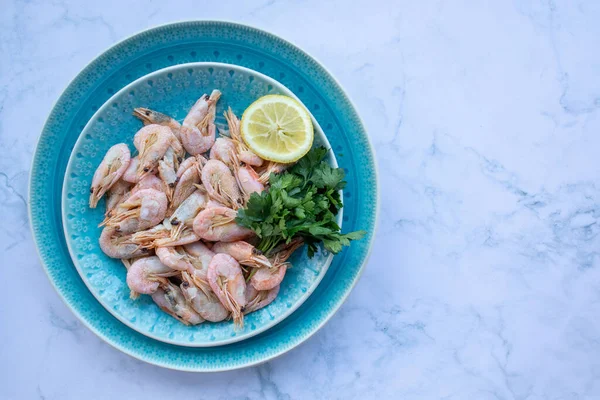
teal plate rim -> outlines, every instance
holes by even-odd
[[[289,42],[262,30],[237,23],[222,21],[187,21],[163,25],[140,32],[116,44],[97,57],[76,76],[57,100],[43,129],[33,158],[29,184],[29,217],[33,236],[42,265],[57,293],[85,326],[113,347],[145,362],[176,370],[203,372],[231,370],[259,364],[279,356],[304,342],[323,326],[341,306],[362,274],[372,248],[378,215],[379,193],[375,156],[362,122],[351,102],[334,77],[316,60]],[[151,59],[164,66],[183,63],[171,56],[162,58],[162,53],[170,52],[188,60],[223,61],[218,50],[210,54],[206,48],[240,51],[237,60],[234,55],[228,62],[244,66],[263,57],[256,70],[282,82],[272,71],[264,71],[271,66],[277,66],[305,84],[307,92],[299,95],[318,121],[328,114],[332,123],[325,126],[326,133],[335,130],[335,141],[327,134],[336,151],[346,151],[346,156],[338,164],[347,169],[351,157],[360,161],[360,166],[349,171],[349,187],[363,189],[345,194],[346,214],[352,214],[346,222],[351,229],[366,229],[367,236],[336,257],[343,268],[330,268],[324,280],[310,298],[293,314],[271,329],[245,341],[219,347],[193,348],[171,345],[153,340],[132,330],[110,315],[88,291],[71,262],[61,228],[60,196],[66,163],[61,154],[69,151],[86,122],[99,107],[93,104],[115,92],[112,86],[121,87],[152,70]],[[311,95],[319,102],[311,106],[303,99]],[[311,301],[320,295],[318,306]],[[144,64],[150,70],[144,72]]]
[[[190,347],[207,347],[220,346],[246,340],[267,330],[284,320],[303,304],[315,290],[325,275],[335,255],[329,254],[323,258],[319,274],[311,285],[293,305],[280,315],[256,329],[215,342],[184,342],[160,336],[152,332],[143,330],[115,310],[97,293],[98,289],[86,278],[80,262],[77,261],[77,255],[82,252],[77,252],[72,241],[68,239],[70,233],[67,218],[68,208],[68,202],[66,198],[69,192],[70,173],[74,168],[76,151],[80,148],[86,134],[90,133],[99,116],[103,115],[107,109],[111,109],[114,99],[132,90],[150,79],[154,80],[158,77],[170,73],[175,73],[181,70],[199,68],[209,68],[234,70],[249,75],[256,76],[278,89],[279,92],[301,101],[289,88],[272,78],[261,73],[239,65],[216,62],[194,62],[175,65],[160,69],[140,77],[123,87],[107,100],[93,115],[83,129],[74,146],[69,158],[63,180],[62,197],[62,227],[71,259],[81,278],[89,290],[100,304],[117,319],[132,329],[155,340],[175,345]],[[320,143],[330,148],[330,144],[318,121],[310,114],[315,133],[315,143]],[[329,151],[326,157],[333,167],[338,167],[337,160],[333,152]],[[337,223],[343,228],[343,207],[336,216]],[[134,132],[130,132],[132,141]],[[115,143],[107,143],[108,147]],[[343,190],[339,192],[343,197]],[[233,326],[233,322],[227,322]],[[136,119],[132,114],[131,118]]]

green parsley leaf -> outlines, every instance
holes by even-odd
[[[311,177],[311,181],[318,189],[325,188],[335,190],[340,190],[345,186],[346,182],[343,181],[345,174],[342,168],[333,168],[326,163],[322,161],[317,168],[313,172]]]
[[[312,149],[292,167],[280,174],[272,174],[269,178],[270,188],[260,194],[252,194],[245,209],[239,210],[236,222],[240,225],[253,230],[261,240],[257,248],[267,254],[280,243],[289,241],[296,236],[301,236],[307,245],[307,251],[310,258],[314,255],[320,243],[328,251],[335,254],[339,252],[353,240],[359,240],[366,232],[360,231],[341,234],[335,218],[342,206],[340,191],[346,186],[344,169],[332,167],[324,161],[328,151],[323,147],[317,147]]]

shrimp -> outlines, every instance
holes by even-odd
[[[137,244],[144,249],[150,249],[158,247],[180,246],[198,241],[200,237],[194,233],[192,229],[186,229],[181,232],[177,238],[171,238],[171,226],[167,227],[164,223],[160,224],[152,228],[134,233],[131,238],[132,242]]]
[[[184,120],[180,132],[181,141],[186,151],[192,155],[195,155],[203,153],[210,149],[214,143],[215,139],[216,128],[214,122],[216,111],[216,104],[222,93],[217,90],[213,90],[210,96],[204,94],[193,106]]]
[[[180,139],[180,132],[181,124],[177,121],[171,117],[165,114],[145,108],[134,108],[133,115],[140,119],[145,125],[149,125],[154,124],[165,126],[170,128],[179,141]]]
[[[141,231],[136,232],[131,235],[131,241],[136,244],[145,249],[150,249],[156,247],[155,242],[160,239],[169,238],[170,234],[170,229],[164,226],[164,224],[159,224],[149,229]]]
[[[200,237],[194,233],[192,229],[186,226],[175,238],[172,234],[170,236],[163,238],[159,238],[152,244],[156,247],[166,247],[181,246],[198,241]]]
[[[135,185],[127,192],[122,195],[120,199],[105,215],[105,219],[102,224],[106,223],[109,218],[113,216],[115,208],[119,205],[126,201],[134,194],[141,190],[146,189],[154,189],[160,191],[164,191],[164,187],[163,183],[160,179],[153,175],[146,175]],[[107,211],[109,205],[107,202]]]
[[[159,178],[154,175],[146,175],[132,188],[130,193],[133,195],[134,194],[141,190],[148,189],[153,189],[161,192],[165,192],[165,187],[163,182]]]
[[[126,144],[122,143],[111,147],[106,154],[94,174],[92,180],[92,184],[90,189],[89,208],[95,208],[98,202],[107,191],[121,178],[128,166],[130,161],[130,151]]]
[[[212,250],[207,247],[203,242],[197,241],[197,242],[186,244],[184,248],[188,255],[190,260],[194,267],[194,272],[193,276],[198,276],[201,280],[206,281],[207,275],[208,267],[211,261],[215,254]]]
[[[231,242],[244,239],[254,235],[253,231],[247,228],[237,225],[235,221],[237,214],[234,210],[224,207],[212,207],[204,210],[199,213],[194,220],[193,225],[194,232],[202,239],[210,241],[216,241]]]
[[[133,292],[141,294],[151,294],[155,292],[161,284],[166,282],[166,278],[178,274],[178,273],[162,263],[159,258],[154,256],[139,259],[132,263],[127,272],[126,281],[128,286]]]
[[[231,256],[241,264],[244,265],[257,268],[264,267],[268,268],[272,267],[271,262],[262,253],[262,252],[255,247],[244,241],[238,241],[234,242],[219,242],[214,244],[212,251],[216,253],[223,253]]]
[[[209,265],[207,274],[208,282],[213,291],[226,309],[231,312],[235,324],[243,329],[243,316],[241,309],[245,306],[246,302],[245,296],[246,286],[241,267],[235,259],[226,254],[216,254],[212,259]]]
[[[303,242],[303,238],[295,238],[289,243],[285,243],[277,247],[271,252],[273,255],[270,260],[273,266],[272,268],[261,268],[251,275],[250,282],[253,287],[257,290],[270,290],[279,285],[283,280],[289,264],[287,260],[295,250],[302,246]]]
[[[138,244],[134,243],[130,235],[120,235],[116,228],[104,227],[100,236],[99,243],[102,250],[107,256],[118,259],[138,257],[147,254],[148,250],[143,248]]]
[[[157,239],[154,244],[158,247],[159,246],[164,247],[185,245],[200,240],[200,237],[193,232],[194,231],[190,229],[184,231],[180,234],[178,238],[173,238],[169,237],[162,239]]]
[[[157,247],[155,251],[161,262],[167,266],[172,269],[181,271],[192,270],[195,268],[190,262],[186,253],[185,254],[185,250],[178,246],[174,246],[170,247]]]
[[[261,172],[259,176],[259,183],[265,184],[269,182],[270,175],[273,173],[280,173],[284,171],[292,165],[290,164],[278,163],[270,161],[267,165]]]
[[[180,289],[172,283],[168,281],[152,294],[152,298],[160,308],[160,309],[186,325],[196,325],[204,322],[204,319],[194,311],[187,302]]]
[[[175,226],[186,223],[191,220],[193,220],[200,210],[206,207],[208,201],[207,197],[202,190],[196,190],[184,200],[170,217],[170,223]]]
[[[209,287],[205,285],[203,286],[205,287],[197,286],[192,278],[184,271],[181,276],[183,281],[180,287],[184,297],[193,309],[204,319],[213,322],[218,322],[224,320],[229,316],[229,312],[221,303]]]
[[[304,244],[304,241],[302,237],[297,236],[292,239],[289,243],[283,242],[272,249],[268,254],[270,260],[276,263],[279,262],[286,262],[293,253],[296,250]]]
[[[200,175],[200,166],[196,163],[185,171],[180,177],[175,189],[171,202],[169,210],[171,213],[177,209],[196,189],[196,185],[200,183],[201,180]]]
[[[153,143],[152,137],[158,136],[164,136],[162,139],[173,141],[168,145],[173,147],[176,154],[181,156],[185,155],[184,149],[179,141],[175,136],[169,127],[156,124],[151,124],[143,127],[135,133],[133,141],[134,147],[141,153],[146,144],[152,145]]]
[[[263,159],[250,150],[241,138],[240,127],[240,122],[230,108],[224,114],[229,127],[229,134],[236,148],[237,153],[241,161],[249,165],[260,167],[263,163]]]
[[[207,208],[222,207],[226,207],[224,205],[212,199],[211,199],[207,202],[206,207]]]
[[[115,207],[127,198],[129,197],[130,189],[131,185],[127,182],[123,180],[119,180],[111,187],[107,194],[106,207],[105,216],[108,216]]]
[[[192,167],[196,167],[200,170],[207,163],[207,159],[201,155],[197,155],[189,157],[182,162],[177,170],[177,177],[180,178],[183,174],[187,170]]]
[[[261,268],[257,269],[255,273],[251,276],[250,281],[251,284],[255,289],[260,291],[272,289],[277,286],[282,282],[286,272],[287,268],[287,263],[279,263],[270,268]]]
[[[138,131],[134,137],[134,144],[139,152],[139,163],[137,171],[138,177],[142,177],[148,173],[155,173],[159,162],[164,156],[168,149],[172,147],[175,154],[182,154],[183,150],[178,140],[173,134],[170,128],[163,126],[152,124],[144,127]]]
[[[111,227],[117,227],[122,233],[130,233],[150,228],[160,223],[165,218],[167,207],[167,202],[166,195],[162,192],[152,189],[143,189],[138,191],[117,207],[113,215],[101,224]]]
[[[167,199],[170,201],[172,200],[174,188],[178,179],[176,173],[178,165],[178,161],[176,156],[175,156],[173,148],[169,147],[165,153],[164,157],[158,162],[158,172],[160,179],[164,182],[165,186],[165,194],[167,195]]]
[[[130,183],[138,183],[139,179],[137,175],[137,171],[139,164],[139,158],[140,157],[136,156],[132,158],[131,158],[130,162],[122,177],[123,180]]]
[[[210,150],[210,159],[215,159],[221,161],[229,167],[233,167],[234,161],[232,155],[236,150],[234,142],[230,139],[225,137],[220,137],[216,139],[214,144]]]
[[[134,262],[141,259],[149,256],[150,255],[146,255],[139,257],[125,258],[120,260],[127,270],[129,270],[129,269]]]
[[[191,226],[195,217],[200,211],[206,207],[207,201],[207,196],[200,190],[196,190],[184,200],[170,217],[169,221],[172,226],[171,233],[171,237],[175,239],[178,238],[182,231]]]
[[[130,259],[121,259],[121,261],[127,270],[129,270],[134,262],[142,258],[132,258]],[[130,299],[135,300],[136,300],[140,297],[140,293],[130,289]]]
[[[258,291],[251,285],[247,285],[246,292],[246,305],[243,310],[244,314],[247,314],[258,310],[265,307],[274,301],[278,294],[280,289],[280,285],[276,286],[270,290]]]
[[[194,285],[202,290],[207,294],[212,291],[211,290],[207,282],[207,273],[210,262],[215,254],[206,245],[199,241],[197,242],[191,243],[184,246],[184,251],[186,255],[186,261],[190,263],[191,267],[189,265],[185,272],[189,278],[193,281]]]
[[[255,171],[251,167],[247,166],[242,166],[237,169],[236,178],[239,183],[241,189],[247,201],[252,193],[262,193],[265,189],[263,184],[260,182],[259,177]]]
[[[243,205],[241,194],[235,179],[227,166],[221,161],[214,159],[208,161],[202,170],[202,182],[210,197],[231,208],[236,209]]]
[[[243,150],[239,152],[239,159],[246,164],[252,166],[259,167],[263,165],[264,160],[250,150]]]
[[[261,193],[265,190],[264,184],[260,182],[260,178],[253,168],[249,166],[241,166],[237,160],[237,156],[233,155],[236,162],[232,165],[234,165],[234,172],[235,178],[242,195],[244,203],[245,205],[248,201],[252,193]]]

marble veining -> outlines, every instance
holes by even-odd
[[[600,5],[592,1],[438,2],[359,1],[352,7],[341,1],[194,2],[150,3],[136,0],[125,6],[121,2],[25,1],[6,0],[0,18],[0,160],[0,277],[4,283],[0,313],[1,399],[155,398],[292,399],[314,398],[491,399],[592,399],[600,397],[600,236],[600,166],[597,162],[600,96],[598,41]],[[230,19],[263,28],[293,42],[320,60],[340,81],[357,106],[377,151],[381,194],[380,224],[370,262],[347,302],[323,329],[294,351],[263,365],[239,371],[206,375],[170,371],[145,364],[115,350],[86,329],[59,300],[41,268],[30,235],[26,206],[28,174],[36,140],[52,105],[70,80],[96,55],[127,35],[157,24],[192,18]]]

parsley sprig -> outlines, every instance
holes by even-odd
[[[238,210],[237,223],[253,230],[261,240],[257,248],[267,255],[276,246],[283,241],[288,242],[300,235],[308,245],[308,254],[311,258],[317,250],[318,243],[322,243],[324,248],[334,254],[340,252],[344,246],[349,246],[351,240],[358,240],[364,236],[365,231],[358,231],[342,234],[334,218],[343,206],[339,191],[347,184],[344,180],[345,174],[342,168],[332,168],[324,159],[328,151],[323,147],[317,147],[312,149],[292,167],[283,173],[270,175],[270,188],[260,194],[252,194],[245,209]]]

